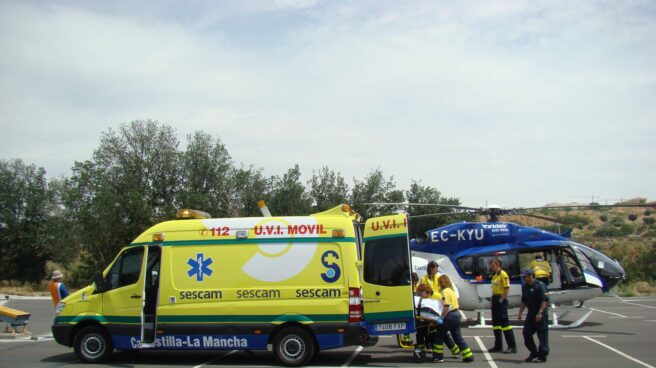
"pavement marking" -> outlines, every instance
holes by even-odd
[[[629,319],[638,319],[645,318],[642,316],[626,316],[624,317],[608,317],[611,319],[620,319],[624,318]]]
[[[239,350],[232,350],[227,353],[220,356],[216,358],[210,360],[206,362],[199,365],[194,366],[193,368],[200,368],[204,366],[219,360],[223,358],[233,354],[239,352]]]
[[[358,346],[354,352],[353,352],[349,358],[342,366],[342,367],[346,367],[350,365],[353,361],[359,354],[363,349],[363,346]]]
[[[617,316],[623,318],[628,318],[628,317],[621,314],[610,312],[605,311],[593,308],[589,308],[590,310],[597,311],[603,313],[605,313]]]
[[[604,338],[608,336],[604,335],[563,335],[560,337],[567,338],[572,338],[589,337]]]
[[[594,342],[618,354],[643,366],[649,368],[656,368],[656,367],[653,366],[641,361],[626,354],[610,346],[596,340],[587,336],[582,336],[585,338],[590,341]]]
[[[624,301],[621,303],[627,304],[639,306],[652,309],[656,309],[656,306],[652,306],[636,303]]]
[[[498,367],[489,353],[486,348],[479,336],[474,336],[474,337],[482,351],[491,368],[498,368]]]

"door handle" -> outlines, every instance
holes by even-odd
[[[133,294],[133,295],[129,297],[135,299],[141,298],[141,295]]]

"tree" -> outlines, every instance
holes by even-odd
[[[388,203],[404,202],[404,196],[403,191],[397,189],[393,177],[386,179],[379,168],[371,171],[363,181],[354,180],[354,185],[351,194],[350,202],[355,211],[361,214],[365,219],[377,216],[397,213],[403,208],[400,206],[392,205],[372,206],[363,204],[375,202]]]
[[[72,177],[70,181],[71,190],[66,202],[74,214],[77,232],[84,247],[82,255],[90,270],[100,270],[110,262],[120,248],[128,244],[140,233],[148,227],[157,222],[175,217],[175,194],[179,187],[179,155],[177,151],[178,141],[172,128],[147,119],[122,125],[117,132],[110,129],[102,135],[100,145],[94,152],[91,160],[75,163]]]
[[[326,165],[317,172],[313,172],[313,176],[308,182],[310,198],[313,204],[312,209],[313,212],[321,212],[341,204],[348,202],[349,189],[342,175],[331,170]]]
[[[232,187],[230,205],[230,216],[233,217],[241,216],[245,217],[250,216],[262,216],[257,205],[257,200],[268,198],[269,182],[262,174],[262,169],[255,169],[252,165],[248,168],[235,168],[230,178],[231,180],[230,187]]]
[[[45,177],[45,170],[34,165],[27,165],[21,160],[14,160],[10,161],[0,160],[0,257],[3,263],[0,269],[0,279],[12,279],[22,281],[36,282],[44,277],[46,261],[50,258],[51,251],[44,232],[44,225],[49,217],[47,211],[49,199],[49,194]]]
[[[428,231],[444,225],[453,221],[453,217],[440,215],[428,217],[412,218],[412,216],[440,213],[448,214],[453,212],[451,209],[435,206],[436,207],[426,206],[414,206],[408,208],[408,212],[411,217],[409,224],[409,236],[415,237]],[[450,205],[460,205],[459,199],[454,198],[446,198],[442,197],[440,192],[435,188],[421,185],[418,181],[412,180],[411,185],[409,190],[405,192],[405,197],[409,203],[420,203]]]
[[[201,132],[196,132],[193,136],[189,135],[187,149],[181,156],[181,189],[178,195],[179,207],[199,209],[207,212],[216,217],[226,217],[231,215],[231,200],[233,167],[230,155],[225,147],[218,138],[214,139],[211,135]]]
[[[273,176],[270,181],[270,190],[267,200],[269,208],[273,215],[280,216],[305,215],[309,214],[311,207],[311,201],[303,185],[300,180],[301,173],[298,164],[293,167],[288,172],[281,177]]]

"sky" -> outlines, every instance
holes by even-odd
[[[174,127],[184,149],[187,135],[200,130],[220,138],[236,163],[263,168],[266,175],[281,175],[298,163],[305,180],[325,165],[342,174],[350,185],[378,167],[403,190],[414,180],[440,190],[444,196],[459,198],[464,205],[477,207],[492,203],[506,207],[530,207],[552,203],[591,202],[611,203],[620,199],[643,197],[656,201],[656,1],[318,1],[306,0],[236,1],[0,1],[0,160],[18,158],[46,169],[49,177],[68,176],[75,161],[89,160],[103,133],[134,120],[152,119]]]

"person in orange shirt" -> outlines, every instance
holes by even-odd
[[[51,294],[54,306],[56,307],[59,302],[63,299],[69,295],[69,293],[63,282],[61,281],[63,277],[63,273],[59,270],[56,270],[52,273],[51,280],[49,283],[49,290]]]

